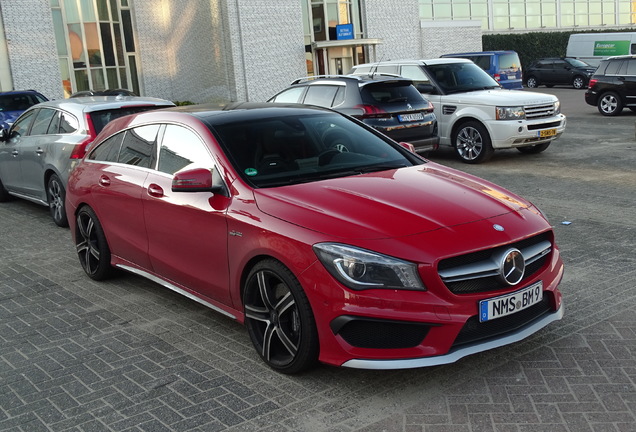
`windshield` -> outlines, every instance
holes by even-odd
[[[432,65],[427,66],[429,73],[443,91],[447,94],[480,90],[487,89],[500,88],[499,84],[489,75],[474,63],[455,63]]]
[[[300,183],[410,166],[423,163],[422,159],[396,144],[382,138],[358,123],[338,114],[321,114],[314,114],[268,118],[248,123],[243,122],[215,125],[212,130],[237,171],[245,181],[255,187],[270,187]]]
[[[566,59],[567,62],[574,67],[583,68],[591,68],[592,66],[585,62],[577,59]]]
[[[0,95],[0,111],[23,111],[38,103],[43,102],[47,100],[40,97],[33,93],[11,93],[13,94]]]

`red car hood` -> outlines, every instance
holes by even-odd
[[[255,190],[255,199],[260,210],[269,215],[312,230],[345,239],[372,239],[400,237],[473,222],[529,208],[530,203],[491,183],[473,176],[430,162],[425,165],[275,188]]]

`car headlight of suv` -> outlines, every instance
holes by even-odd
[[[523,106],[518,106],[514,107],[496,107],[496,120],[520,120],[525,119],[525,112]]]
[[[556,101],[554,105],[555,114],[560,114],[561,110],[560,112],[560,101]]]
[[[321,243],[313,246],[314,251],[319,259],[332,276],[344,285],[354,290],[377,289],[427,290],[419,276],[416,264],[371,251],[337,243]]]

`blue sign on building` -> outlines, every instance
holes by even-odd
[[[337,40],[343,40],[352,39],[354,38],[353,29],[353,24],[344,24],[340,25],[336,25],[336,36]]]

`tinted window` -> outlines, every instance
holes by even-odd
[[[627,64],[627,73],[625,74],[629,75],[636,76],[636,59],[631,59],[626,62]]]
[[[377,84],[364,86],[361,93],[363,102],[371,105],[411,102],[419,103],[423,102],[423,98],[414,86],[410,85],[393,85]]]
[[[513,53],[499,55],[499,69],[513,69],[515,70],[520,68],[520,61],[518,55],[515,53]]]
[[[329,107],[333,106],[334,99],[339,86],[333,85],[314,85],[308,87],[306,95],[304,101],[305,104],[311,104],[325,107]]]
[[[303,92],[305,88],[303,85],[299,87],[294,87],[286,90],[282,92],[276,96],[271,100],[272,102],[293,103],[298,103]]]
[[[148,168],[152,167],[156,140],[160,125],[149,125],[130,129],[125,135],[120,154],[117,162]]]
[[[197,134],[190,130],[180,126],[174,125],[167,125],[161,143],[159,157],[158,170],[165,173],[173,174],[180,170],[200,167],[207,168],[213,168],[213,161],[206,147]]]
[[[61,117],[59,125],[59,133],[72,133],[76,131],[79,127],[79,123],[77,119],[73,116],[67,113],[61,113]]]
[[[91,112],[90,115],[95,131],[97,134],[111,121],[117,118],[127,115],[159,108],[164,108],[166,107],[146,106],[141,107],[129,107],[107,110]]]
[[[104,141],[91,152],[87,158],[87,159],[108,162],[117,162],[122,142],[125,135],[125,132],[113,136]]]
[[[51,109],[47,109],[41,108],[37,113],[32,127],[29,135],[41,135],[46,134],[49,128],[51,121],[56,113],[56,111]]]
[[[45,100],[35,94],[29,93],[19,93],[15,94],[0,95],[0,111],[23,111],[27,109],[36,104]]]
[[[622,63],[622,61],[609,61],[605,73],[608,75],[617,74]]]
[[[490,70],[491,56],[469,56],[471,57],[466,57],[475,63],[478,66],[484,70]]]

